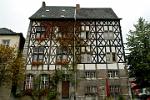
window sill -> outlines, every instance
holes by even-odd
[[[36,66],[40,65],[43,65],[45,63],[43,62],[37,61],[33,61],[32,64],[34,66],[38,65]]]

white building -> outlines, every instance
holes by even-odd
[[[18,50],[22,50],[24,45],[25,40],[22,33],[17,33],[12,31],[12,30],[5,28],[0,28],[0,44],[8,46],[11,46],[17,48]]]

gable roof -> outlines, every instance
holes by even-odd
[[[116,15],[112,9],[113,8],[80,8],[79,12],[77,14],[77,19],[118,19],[117,15]]]
[[[0,35],[7,36],[19,36],[24,39],[23,34],[24,33],[18,33],[14,32],[10,29],[6,28],[0,28]]]
[[[112,9],[113,8],[79,8],[77,12],[76,10],[76,7],[66,6],[44,6],[46,5],[43,6],[35,13],[30,17],[31,21],[33,19],[76,19],[74,18],[79,19],[119,19],[115,13]]]
[[[16,33],[11,30],[6,28],[5,28],[0,28],[0,34],[13,34]]]

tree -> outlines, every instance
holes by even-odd
[[[149,87],[150,85],[150,23],[149,23],[142,18],[139,18],[138,23],[135,25],[134,26],[135,30],[130,30],[127,38],[127,45],[129,49],[130,53],[127,57],[128,58],[129,72],[130,77],[134,77],[139,85],[142,87]]]
[[[12,90],[11,90],[14,95],[16,92],[17,87],[23,79],[24,75],[23,77],[24,73],[24,60],[21,53],[16,51],[15,47],[11,47],[2,45],[0,45],[0,87],[4,85],[6,86],[10,86],[10,85],[12,86]]]

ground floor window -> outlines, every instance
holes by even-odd
[[[25,90],[29,89],[33,89],[33,76],[34,75],[30,74],[26,76],[25,86]]]
[[[40,76],[40,89],[45,89],[49,87],[49,76],[47,74],[43,74],[41,75]]]
[[[120,86],[118,85],[110,85],[110,95],[112,96],[116,96],[120,94]]]
[[[86,86],[85,89],[85,94],[88,95],[95,95],[97,92],[97,86],[90,85],[92,86]]]

